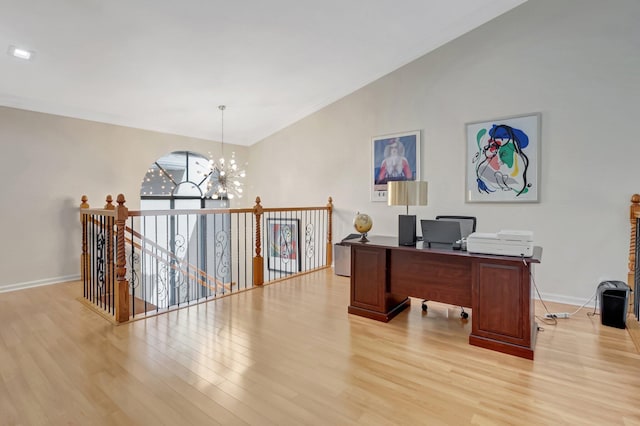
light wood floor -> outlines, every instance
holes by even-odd
[[[412,307],[387,324],[348,315],[349,280],[328,270],[130,324],[114,326],[78,301],[82,288],[76,282],[0,294],[0,424],[187,425],[243,424],[262,425],[415,425],[514,424],[621,425],[640,424],[640,357],[626,331],[600,325],[599,317],[588,317],[585,310],[555,326],[544,325],[537,342],[534,362],[468,345],[471,322],[463,323],[456,308],[432,303],[428,315],[422,313],[419,300],[413,300]],[[572,311],[571,307],[551,304],[553,311]]]

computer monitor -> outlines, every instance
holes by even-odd
[[[456,221],[460,223],[461,233],[462,238],[466,238],[472,233],[476,231],[476,217],[472,216],[443,215],[439,215],[434,219],[441,220]]]
[[[455,242],[461,239],[461,230],[460,223],[456,221],[433,220],[423,219],[421,222],[422,235],[425,246],[431,246],[432,244],[436,246],[450,246]]]

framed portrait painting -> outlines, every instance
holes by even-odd
[[[466,158],[466,202],[538,202],[540,191],[540,135],[541,113],[531,114],[466,124],[467,153]]]
[[[300,239],[300,230],[299,219],[267,219],[267,237],[268,269],[278,271],[289,273],[299,272],[301,268],[300,249],[299,243]]]
[[[409,132],[373,137],[372,142],[371,201],[387,202],[387,184],[389,181],[406,180],[412,181],[419,180],[420,169],[419,165],[420,157],[420,131]]]

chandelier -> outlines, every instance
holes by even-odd
[[[224,111],[226,107],[222,104],[218,108],[221,112],[221,156],[216,162],[210,154],[209,164],[211,171],[211,176],[208,182],[207,191],[207,196],[214,199],[230,200],[234,198],[241,198],[243,192],[241,179],[246,176],[245,171],[240,169],[235,159],[235,152],[232,152],[229,161],[224,158]]]

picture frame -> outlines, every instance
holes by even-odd
[[[269,218],[267,221],[267,262],[269,270],[291,273],[299,272],[301,269],[300,246],[300,219]]]
[[[370,179],[371,183],[371,201],[378,202],[387,202],[387,182],[395,180],[406,180],[415,181],[420,179],[420,159],[421,131],[413,131],[377,136],[371,139],[372,166]]]
[[[474,122],[466,124],[466,202],[530,203],[539,202],[540,192],[540,147],[541,113],[532,113],[503,118]]]

